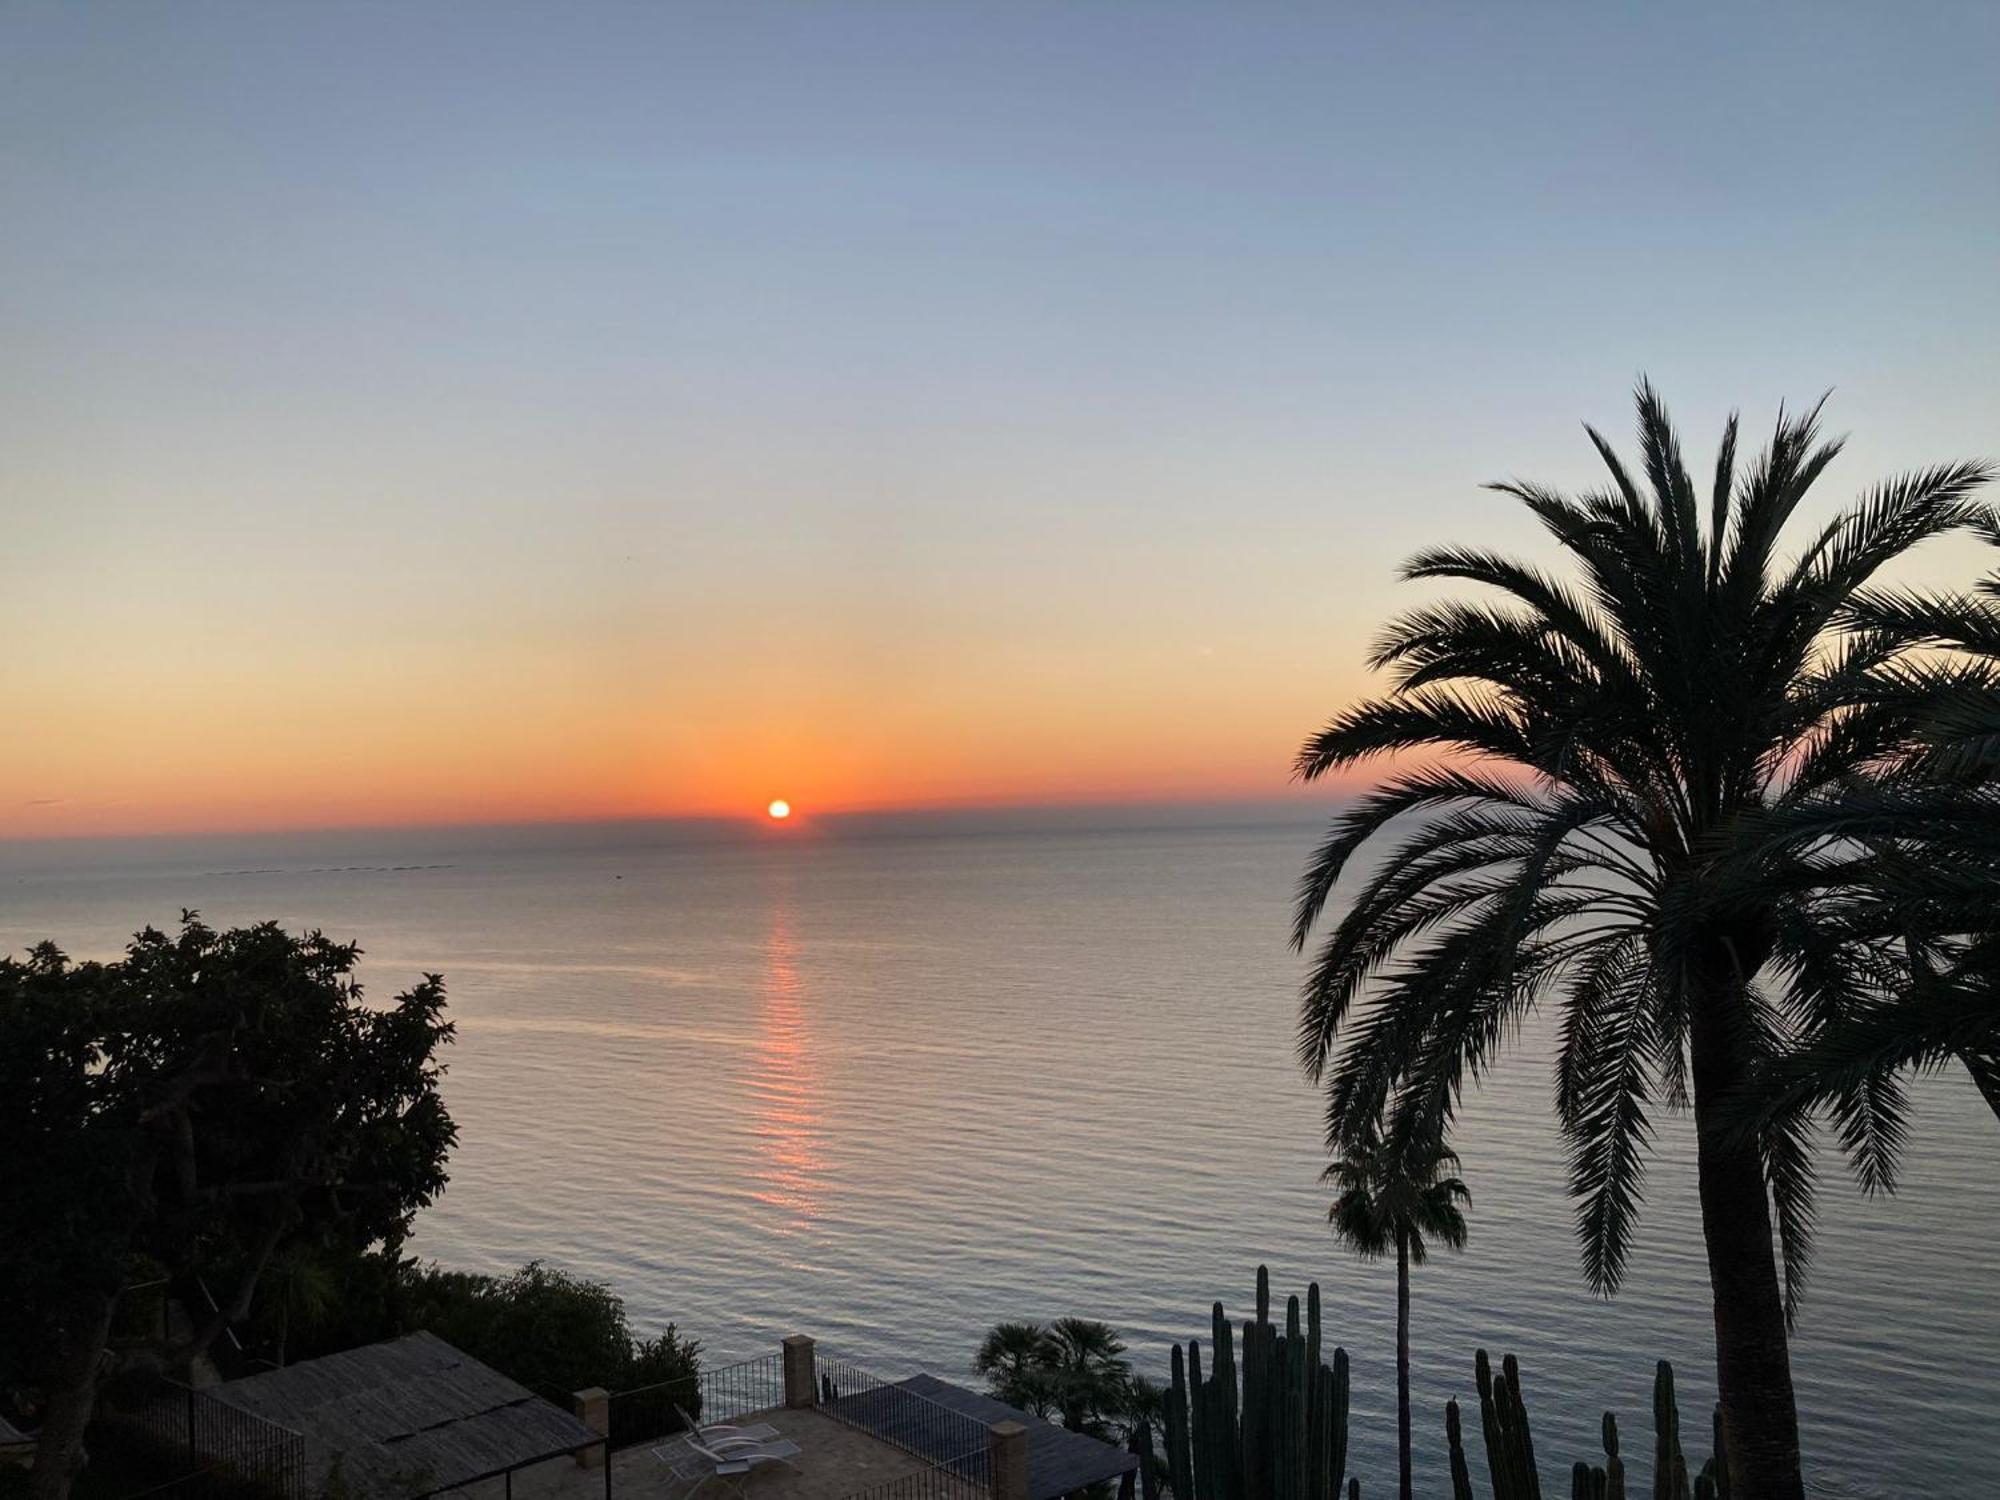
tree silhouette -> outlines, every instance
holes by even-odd
[[[1392,1139],[1432,1138],[1529,1009],[1548,1001],[1562,1019],[1555,1104],[1567,1138],[1584,1267],[1592,1287],[1608,1294],[1621,1280],[1657,1103],[1692,1104],[1726,1443],[1740,1494],[1796,1500],[1803,1494],[1786,1332],[1810,1253],[1812,1178],[1802,1109],[1761,1110],[1773,1074],[1863,1012],[1906,995],[1931,941],[1857,933],[1853,908],[1898,898],[1911,839],[1971,794],[1927,768],[1926,734],[1951,704],[1995,694],[1993,661],[1934,649],[1944,629],[1869,607],[1877,573],[1929,538],[1996,525],[1972,494],[1991,474],[1982,463],[1947,464],[1881,484],[1781,560],[1779,536],[1842,444],[1819,441],[1819,409],[1779,419],[1767,450],[1739,476],[1735,418],[1726,425],[1704,508],[1660,398],[1643,382],[1637,393],[1641,463],[1636,473],[1591,429],[1610,486],[1573,498],[1527,482],[1493,486],[1524,504],[1569,557],[1569,577],[1466,545],[1421,553],[1405,576],[1479,584],[1498,600],[1436,602],[1397,619],[1374,648],[1372,664],[1395,674],[1391,691],[1347,708],[1302,747],[1296,769],[1308,781],[1399,751],[1425,751],[1339,817],[1302,878],[1292,935],[1302,947],[1363,846],[1375,858],[1309,968],[1299,1026],[1301,1061],[1327,1088],[1336,1136],[1355,1139],[1382,1117]],[[1837,1083],[1843,1138],[1865,1180],[1891,1150],[1901,1124],[1893,1088]]]

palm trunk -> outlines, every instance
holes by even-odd
[[[1410,1305],[1408,1244],[1407,1232],[1399,1227],[1397,1234],[1397,1271],[1398,1277],[1397,1340],[1398,1418],[1400,1500],[1413,1500],[1412,1466],[1412,1432],[1410,1386],[1410,1346],[1409,1339]]]
[[[1712,1294],[1719,1396],[1732,1495],[1738,1500],[1803,1500],[1801,1460],[1784,1309],[1766,1183],[1758,1148],[1733,1130],[1726,1106],[1740,1084],[1743,1069],[1736,1008],[1742,1003],[1734,989],[1722,989],[1693,1006],[1691,1042],[1700,1198]]]

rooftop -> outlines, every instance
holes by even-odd
[[[306,1437],[311,1480],[322,1481],[338,1459],[342,1478],[357,1495],[408,1498],[528,1461],[569,1452],[602,1439],[580,1420],[428,1332],[419,1332],[224,1383],[207,1391],[211,1397]]]
[[[1046,1422],[995,1399],[923,1373],[898,1382],[899,1387],[959,1412],[987,1426],[1010,1419],[1024,1424],[1028,1435],[1028,1500],[1052,1500],[1098,1482],[1113,1479],[1138,1468],[1138,1457],[1092,1437]]]
[[[371,1500],[414,1500],[443,1495],[469,1500],[626,1500],[684,1500],[710,1470],[678,1437],[654,1436],[678,1425],[677,1408],[699,1412],[702,1422],[768,1426],[797,1449],[787,1462],[763,1462],[747,1475],[727,1476],[747,1500],[986,1500],[1003,1490],[1019,1500],[1050,1500],[1129,1473],[1138,1461],[1112,1444],[1063,1429],[992,1398],[926,1374],[888,1381],[837,1359],[816,1360],[811,1339],[787,1339],[783,1352],[633,1392],[580,1392],[573,1415],[428,1333],[418,1333],[223,1384],[205,1395],[262,1420],[251,1440],[280,1429],[294,1456],[287,1473],[315,1494],[338,1466],[349,1493]]]

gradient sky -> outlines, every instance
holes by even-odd
[[[1628,432],[1630,383],[1650,371],[1703,455],[1731,404],[1762,430],[1778,405],[1837,387],[1831,425],[1856,434],[1821,506],[1895,467],[2000,450],[2000,7],[1411,7],[1401,14],[1188,6],[8,4],[0,26],[0,836],[750,811],[779,794],[810,810],[928,804],[1278,795],[1301,735],[1366,685],[1359,658],[1412,547],[1457,536],[1526,544],[1525,525],[1476,484],[1506,474],[1591,483],[1581,419]]]

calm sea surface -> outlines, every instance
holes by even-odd
[[[1314,830],[1293,826],[809,833],[771,838],[693,838],[630,830],[325,836],[250,843],[22,848],[0,853],[0,952],[50,936],[77,955],[108,955],[132,928],[194,906],[219,925],[269,916],[362,941],[371,991],[385,997],[426,969],[445,972],[458,1029],[446,1092],[462,1133],[445,1198],[420,1221],[417,1249],[451,1266],[501,1271],[538,1256],[613,1283],[642,1331],[674,1320],[721,1362],[768,1351],[794,1330],[888,1374],[922,1367],[961,1380],[982,1330],[996,1320],[1084,1314],[1118,1326],[1147,1374],[1164,1377],[1168,1341],[1205,1333],[1212,1299],[1246,1317],[1259,1260],[1281,1295],[1320,1281],[1332,1331],[1354,1358],[1355,1464],[1369,1494],[1393,1484],[1393,1268],[1355,1263],[1326,1234],[1315,1099],[1290,1060],[1296,960],[1283,945],[1288,891]],[[1474,1347],[1519,1353],[1549,1480],[1596,1450],[1598,1412],[1617,1409],[1631,1447],[1647,1453],[1652,1362],[1674,1360],[1687,1430],[1706,1433],[1710,1323],[1685,1120],[1664,1118],[1628,1288],[1607,1304],[1584,1291],[1571,1235],[1562,1150],[1548,1118],[1549,1036],[1535,1025],[1466,1111],[1459,1141],[1474,1202],[1471,1247],[1417,1272],[1413,1334],[1420,1477],[1440,1489],[1443,1401],[1471,1398]],[[1895,1198],[1865,1200],[1827,1157],[1819,1261],[1794,1353],[1810,1465],[1830,1493],[1906,1494],[1949,1491],[1990,1470],[2000,1376],[2000,1129],[1959,1077],[1924,1086],[1905,1185]]]

